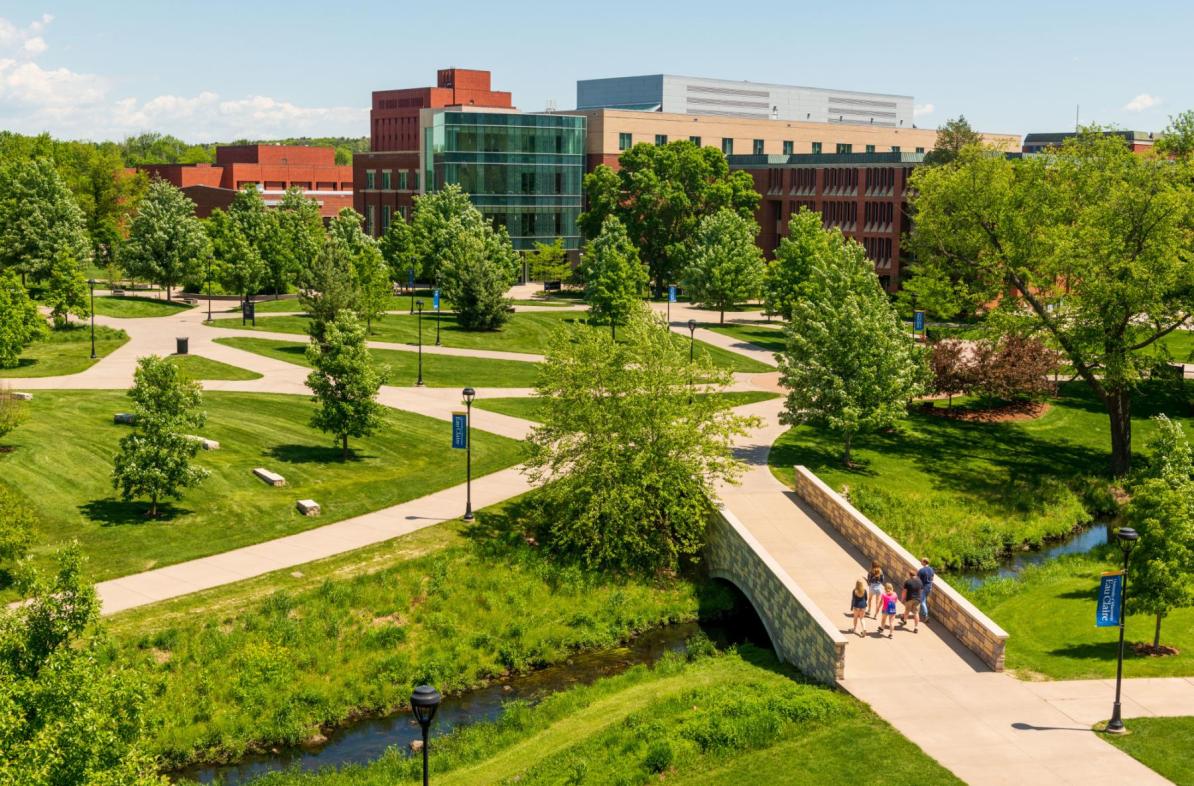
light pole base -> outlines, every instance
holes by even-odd
[[[416,383],[416,387],[421,387],[425,386],[425,384],[422,380],[418,380]]]

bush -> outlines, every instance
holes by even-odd
[[[948,396],[951,404],[953,395],[972,393],[990,400],[1033,400],[1056,394],[1056,383],[1050,377],[1060,366],[1061,356],[1038,339],[1009,335],[998,341],[986,339],[968,342],[957,339],[944,339],[933,343],[930,355],[930,365],[933,378],[932,389],[935,394]]]
[[[667,739],[656,741],[649,746],[646,754],[643,759],[643,766],[652,773],[662,773],[670,767],[674,758],[674,753]]]

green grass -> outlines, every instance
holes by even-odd
[[[530,362],[425,354],[423,358],[423,373],[425,385],[432,387],[456,387],[470,385],[477,387],[532,387],[537,379],[538,365]],[[309,366],[305,356],[306,344],[247,337],[216,338],[218,343],[304,366]],[[417,353],[399,350],[369,349],[370,353],[378,363],[388,367],[384,382],[398,386],[412,386],[417,378]]]
[[[469,331],[459,327],[453,314],[442,314],[441,337],[443,346],[539,354],[544,354],[554,338],[566,324],[585,324],[585,313],[562,311],[558,312],[531,312],[516,314],[499,331]],[[417,342],[417,318],[403,313],[375,320],[369,340],[413,344]],[[765,364],[723,349],[697,342],[698,348],[708,352],[715,365],[734,371],[747,372],[765,372],[774,370]],[[299,316],[280,316],[257,319],[257,330],[306,334],[308,318]],[[424,342],[434,342],[435,318],[424,313],[423,334]],[[240,328],[240,318],[212,320],[215,327]],[[675,334],[674,340],[687,346],[687,338]],[[608,330],[607,326],[595,326],[594,329]]]
[[[1003,550],[1026,544],[1032,546],[1063,535],[1091,519],[1091,511],[1109,511],[1115,507],[1107,486],[1110,446],[1107,414],[1083,383],[1066,384],[1048,412],[1035,420],[998,423],[964,422],[915,413],[889,432],[866,435],[855,441],[854,470],[842,467],[840,440],[827,432],[807,426],[788,430],[775,444],[768,458],[777,477],[791,485],[793,465],[804,464],[837,491],[848,487],[851,502],[916,554],[923,553],[942,566],[974,565],[990,567]],[[1138,455],[1154,430],[1148,416],[1162,411],[1194,428],[1187,401],[1160,388],[1144,386],[1133,401],[1133,439]]]
[[[255,302],[255,310],[257,314],[304,312],[303,306],[297,298],[284,298],[276,300],[263,300]],[[230,305],[226,300],[219,302],[213,302],[213,316],[218,312],[226,313],[231,312],[240,313],[241,307],[239,303]],[[206,310],[206,303],[201,300],[201,304]]]
[[[168,302],[163,299],[135,296],[100,296],[95,298],[95,311],[99,315],[117,318],[148,318],[169,316],[189,309],[193,306],[174,301]]]
[[[209,422],[199,433],[221,443],[221,450],[200,452],[195,461],[213,475],[165,508],[159,519],[145,519],[146,502],[116,500],[111,483],[112,459],[129,427],[113,425],[113,413],[130,409],[129,399],[120,391],[43,391],[29,403],[30,420],[4,438],[15,449],[0,455],[0,479],[24,496],[40,518],[32,554],[43,563],[54,548],[77,539],[88,559],[87,577],[98,580],[146,570],[276,538],[409,500],[464,481],[463,457],[450,448],[448,423],[414,414],[385,410],[382,426],[372,437],[352,441],[353,456],[345,463],[327,435],[307,425],[315,405],[304,396],[208,392],[203,399]],[[503,468],[520,461],[522,447],[518,442],[479,431],[473,442],[474,477]],[[285,475],[288,486],[269,488],[250,473],[261,465]],[[323,508],[322,517],[304,517],[295,510],[296,499],[315,498]]]
[[[1102,735],[1103,739],[1124,751],[1178,786],[1194,786],[1194,756],[1189,755],[1194,748],[1194,716],[1150,717],[1125,720],[1129,733],[1125,735]]]
[[[17,367],[0,370],[0,378],[56,376],[74,374],[84,371],[128,341],[129,337],[124,331],[100,325],[95,326],[97,359],[90,359],[90,330],[88,325],[73,325],[68,327],[50,330],[45,336],[31,343],[21,355]]]
[[[960,784],[957,779],[847,694],[800,682],[770,654],[747,647],[740,653],[700,655],[687,662],[678,655],[665,656],[654,668],[639,666],[617,676],[549,696],[534,707],[514,702],[497,721],[464,726],[435,741],[432,759],[432,781],[442,786],[517,783],[531,786],[563,784],[755,784],[840,784],[877,780],[887,785]],[[418,782],[421,760],[391,751],[372,764],[316,773],[277,773],[254,782],[262,786],[372,786]]]
[[[771,328],[754,325],[730,324],[721,325],[715,324],[703,324],[702,327],[744,342],[750,343],[769,351],[778,353],[786,350],[785,334],[781,328],[782,323],[778,321],[774,323],[776,327]]]
[[[251,380],[260,379],[262,375],[256,372],[238,367],[197,355],[168,355],[167,360],[180,368],[191,378],[197,380]]]
[[[506,675],[567,660],[576,651],[610,647],[640,631],[728,610],[734,601],[722,587],[676,579],[640,579],[583,571],[528,546],[518,534],[519,500],[479,512],[476,523],[449,522],[365,549],[113,616],[109,623],[113,641],[112,657],[133,665],[148,677],[151,697],[147,722],[150,750],[168,763],[233,760],[249,750],[272,744],[300,742],[316,732],[360,715],[400,710],[414,685],[429,681],[446,693],[456,693]]]
[[[513,299],[511,302],[516,306],[522,305],[529,306],[568,307],[578,305],[575,301],[564,299],[557,300],[552,297],[547,298]]]
[[[536,422],[540,418],[539,400],[535,397],[500,397],[498,398],[479,398],[474,401],[474,407]],[[727,401],[731,407],[735,407],[776,398],[779,394],[762,391],[744,391],[713,394]],[[710,394],[697,394],[701,396]]]
[[[1023,678],[1084,679],[1112,678],[1115,674],[1118,628],[1096,628],[1094,622],[1100,573],[1115,568],[1117,553],[1103,558],[1096,554],[1066,556],[1039,566],[1026,567],[1015,579],[995,579],[968,593],[973,601],[1009,633],[1005,665]],[[1188,608],[1173,612],[1163,620],[1162,642],[1181,649],[1180,655],[1160,657],[1136,656],[1129,645],[1126,649],[1125,676],[1134,677],[1194,676],[1194,609]],[[1152,642],[1155,618],[1148,615],[1131,615],[1126,622],[1126,642]]]

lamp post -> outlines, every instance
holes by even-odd
[[[688,403],[691,404],[693,400],[693,380],[692,365],[694,361],[695,331],[697,324],[695,319],[689,319],[687,324],[690,332],[689,378],[689,392]]]
[[[474,520],[471,502],[471,406],[476,394],[474,388],[467,387],[462,390],[462,395],[466,404],[466,509],[463,520],[468,521]]]
[[[442,698],[439,692],[433,687],[429,685],[422,685],[414,688],[410,699],[412,711],[420,725],[422,734],[423,782],[424,786],[428,786],[429,778],[429,728]]]
[[[94,304],[94,291],[97,281],[93,278],[88,280],[90,292],[90,328],[91,350],[90,359],[96,359],[94,320],[95,311]]]
[[[418,311],[418,378],[415,386],[424,386],[422,371],[422,352],[421,329],[421,321],[423,310],[423,302],[420,298],[416,303]]]
[[[212,307],[211,284],[211,257],[207,256],[205,263],[205,282],[207,293],[207,321],[212,322]]]
[[[1105,731],[1111,733],[1123,733],[1125,729],[1121,716],[1121,692],[1123,665],[1125,619],[1124,614],[1128,581],[1128,570],[1130,553],[1136,544],[1139,536],[1133,528],[1123,527],[1118,530],[1117,536],[1123,556],[1123,582],[1120,595],[1119,624],[1119,634],[1117,660],[1116,688],[1112,716],[1106,727]]]
[[[408,281],[410,290],[411,304],[411,314],[414,314],[415,300],[414,273],[414,269],[410,268],[408,272]]]
[[[440,331],[440,326],[441,298],[440,290],[437,288],[434,293],[434,302],[436,318],[436,333],[435,346],[441,346]]]

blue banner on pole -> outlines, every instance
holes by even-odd
[[[457,449],[463,449],[467,448],[468,432],[467,414],[462,412],[454,412],[452,415],[452,448]]]
[[[1122,572],[1103,573],[1101,579],[1096,618],[1096,627],[1117,627],[1120,623],[1120,617],[1123,581],[1123,576]]]
[[[436,288],[433,292],[433,306],[434,310],[439,311],[440,309],[440,290]]]
[[[919,332],[923,332],[925,328],[925,312],[919,310],[914,312],[914,331]]]
[[[671,303],[677,303],[677,289],[675,285],[669,285],[668,290],[668,301]]]
[[[409,286],[413,289],[415,282],[415,272],[412,267],[408,272],[408,280]]]

